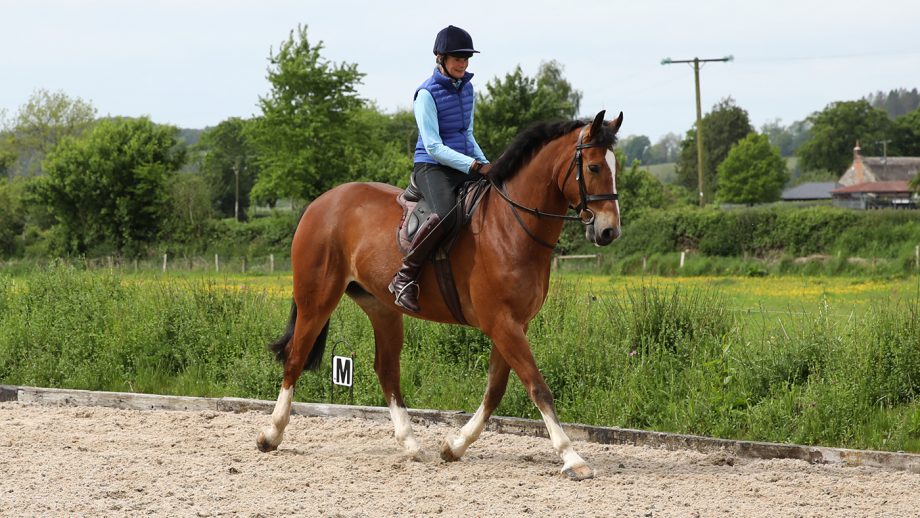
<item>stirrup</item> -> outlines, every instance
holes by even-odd
[[[402,301],[403,296],[408,288],[413,286],[418,287],[417,280],[412,280],[404,285],[402,288],[397,291],[394,287],[392,281],[388,287],[388,289],[392,295],[393,294],[395,298],[394,301],[395,304],[400,307],[414,313],[418,312],[417,310],[409,307],[405,305]]]

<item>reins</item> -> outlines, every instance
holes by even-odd
[[[576,171],[576,181],[578,182],[580,199],[577,206],[569,206],[569,208],[576,211],[578,215],[559,214],[543,212],[538,209],[525,206],[514,200],[497,184],[491,175],[487,176],[491,185],[507,203],[511,206],[513,215],[527,235],[539,244],[547,248],[554,249],[556,245],[548,243],[534,234],[526,225],[518,212],[518,209],[531,214],[539,218],[544,217],[573,221],[578,221],[586,226],[592,224],[595,219],[595,214],[586,204],[596,201],[617,200],[618,194],[614,193],[594,195],[588,194],[584,178],[582,150],[588,148],[599,146],[595,144],[582,142],[587,126],[583,126],[579,134],[576,150],[560,188],[563,189],[572,172]],[[587,212],[591,215],[587,220],[580,217],[583,212]]]

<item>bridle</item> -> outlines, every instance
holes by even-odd
[[[618,193],[598,194],[588,194],[585,181],[582,150],[601,146],[595,143],[582,143],[587,124],[580,131],[575,148],[575,153],[570,163],[560,188],[563,192],[565,185],[574,170],[576,174],[575,177],[578,184],[580,200],[576,206],[568,206],[578,214],[574,216],[563,214],[547,213],[534,208],[527,207],[513,200],[495,181],[492,177],[488,176],[489,183],[512,208],[512,212],[520,225],[531,238],[541,245],[551,249],[555,248],[555,244],[550,244],[533,234],[525,224],[516,209],[532,214],[538,217],[545,217],[580,222],[587,227],[595,222],[595,213],[587,207],[588,203],[597,201],[618,200]],[[582,217],[583,212],[590,216],[586,219]]]

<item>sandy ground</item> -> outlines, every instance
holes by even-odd
[[[445,463],[436,455],[441,439],[451,431],[442,426],[414,427],[425,454],[416,460],[406,456],[397,448],[390,424],[348,419],[292,417],[280,450],[265,454],[255,449],[256,432],[269,421],[267,414],[203,412],[134,411],[95,407],[56,407],[0,402],[0,516],[116,516],[149,515],[188,516],[436,516],[636,516],[640,517],[785,516],[920,516],[920,475],[867,468],[814,466],[798,460],[754,461],[690,452],[671,452],[648,448],[577,443],[579,451],[597,471],[596,479],[574,483],[559,476],[560,463],[547,440],[486,432],[459,463]]]

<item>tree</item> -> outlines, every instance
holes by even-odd
[[[680,137],[674,133],[668,133],[660,138],[656,143],[652,145],[647,154],[648,158],[647,164],[653,164],[672,163],[678,160],[680,148]]]
[[[641,210],[663,208],[676,200],[660,181],[645,169],[640,168],[640,163],[637,159],[628,167],[623,167],[616,179],[620,210],[622,215],[629,215],[630,219],[635,219]]]
[[[785,162],[781,156],[778,148],[771,145],[767,136],[755,133],[751,133],[732,147],[728,155],[718,168],[719,186],[716,199],[721,203],[738,203],[749,204],[777,201],[788,178]]]
[[[884,110],[891,119],[897,118],[914,110],[920,108],[920,92],[915,88],[909,91],[903,88],[891,90],[887,93],[880,91],[865,98],[870,102],[872,107]]]
[[[651,149],[651,143],[648,137],[643,134],[638,136],[628,136],[620,141],[619,148],[622,149],[625,155],[625,161],[630,164],[637,160],[643,164],[647,164]]]
[[[417,136],[417,125],[411,112],[400,112],[391,116],[380,113],[374,105],[355,111],[353,119],[353,136],[346,154],[351,157],[354,170],[353,179],[359,181],[381,182],[402,187],[407,187],[413,164],[414,149]],[[411,148],[407,147],[411,140]]]
[[[157,126],[146,117],[138,119],[117,119],[101,121],[87,136],[80,138],[66,137],[48,156],[45,162],[46,175],[35,180],[33,189],[36,197],[51,208],[59,241],[55,245],[63,253],[113,252],[137,256],[144,244],[156,239],[169,200],[168,189],[170,178],[185,160],[185,149],[176,142],[177,129],[170,126]]]
[[[798,121],[794,122],[788,126],[783,126],[780,119],[775,119],[764,124],[761,128],[761,134],[765,135],[769,138],[771,145],[778,147],[782,157],[789,157],[793,156],[802,143],[808,138],[810,129],[809,124],[804,121]]]
[[[858,140],[865,146],[884,139],[889,132],[891,123],[884,111],[874,108],[865,100],[830,103],[823,111],[814,113],[806,119],[811,125],[810,136],[798,150],[799,166],[803,171],[818,170],[826,170],[842,175],[852,161],[852,149]]]
[[[259,99],[262,115],[255,123],[251,133],[257,148],[260,172],[252,191],[253,198],[272,204],[278,199],[288,197],[301,200],[311,200],[335,184],[352,179],[355,167],[345,151],[353,139],[352,117],[355,111],[363,107],[365,102],[357,95],[356,88],[364,74],[359,73],[355,64],[329,62],[320,55],[324,44],[310,45],[306,27],[298,26],[280,46],[277,53],[271,52],[267,78],[273,88],[268,95]]]
[[[711,111],[704,116],[702,120],[704,155],[703,165],[704,201],[711,201],[718,188],[717,167],[726,157],[734,144],[753,131],[747,111],[737,106],[732,98],[728,97],[716,104]],[[681,144],[681,149],[676,168],[677,182],[692,192],[698,192],[698,174],[696,132],[694,128],[690,128]]]
[[[496,78],[486,83],[485,92],[477,92],[475,120],[475,136],[486,157],[494,161],[515,135],[537,121],[567,119],[574,119],[578,111],[582,94],[576,90],[563,78],[561,65],[554,61],[543,62],[535,78],[526,77],[519,66],[502,80]]]
[[[201,243],[205,241],[208,224],[214,214],[211,203],[212,190],[202,174],[177,174],[168,184],[168,202],[163,229],[171,241]]]
[[[222,217],[233,217],[239,220],[243,219],[250,204],[250,192],[257,176],[258,168],[255,146],[248,135],[247,128],[253,122],[234,117],[221,122],[215,127],[209,129],[202,134],[195,149],[201,154],[201,163],[200,170],[211,194],[209,202]]]
[[[894,130],[892,133],[892,141],[891,154],[896,154],[902,156],[909,156],[920,157],[920,107],[898,118],[894,122]]]
[[[96,110],[91,104],[79,98],[71,99],[63,91],[50,92],[43,89],[35,91],[26,103],[20,107],[12,122],[12,145],[18,159],[17,174],[25,176],[33,176],[42,174],[42,160],[59,143],[67,136],[79,136],[88,130],[94,122]]]
[[[23,180],[10,181],[0,178],[0,256],[10,257],[16,254],[17,241],[23,230],[26,221],[25,212],[23,208]]]

